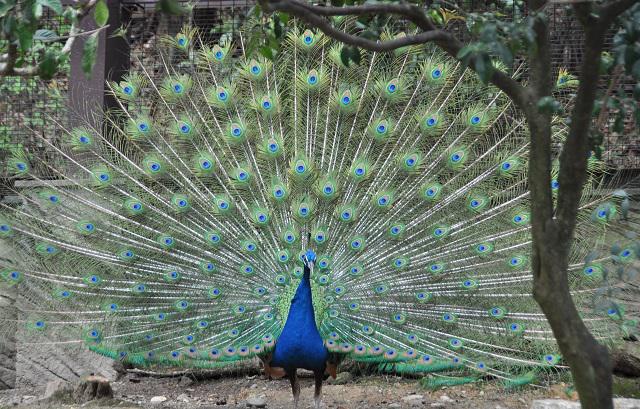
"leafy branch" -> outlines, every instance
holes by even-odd
[[[20,3],[15,0],[0,0],[0,27],[5,28],[0,33],[0,46],[4,43],[5,53],[0,54],[0,76],[23,76],[27,77],[38,76],[44,79],[49,79],[59,72],[61,65],[66,62],[77,38],[82,37],[90,37],[84,49],[86,55],[92,54],[92,48],[96,41],[98,34],[107,27],[109,12],[105,0],[89,0],[85,2],[76,2],[70,6],[63,8],[60,0],[28,0]],[[62,17],[64,21],[70,21],[68,32],[59,34],[49,29],[39,29],[44,13],[45,6],[55,15]],[[93,17],[98,28],[90,31],[83,31],[80,26],[82,19],[93,12]],[[38,50],[33,43],[37,41],[44,43],[57,43],[65,40],[61,48],[51,47],[43,47]],[[37,57],[37,64],[26,62]]]

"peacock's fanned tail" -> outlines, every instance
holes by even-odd
[[[563,364],[550,329],[532,297],[530,219],[527,177],[529,139],[523,118],[499,89],[481,83],[475,75],[437,50],[411,46],[392,53],[362,53],[360,64],[343,64],[340,46],[319,33],[289,24],[281,50],[273,61],[244,53],[246,39],[204,46],[190,28],[163,43],[172,50],[161,58],[162,79],[149,66],[110,87],[120,103],[120,111],[107,117],[110,132],[88,126],[65,130],[65,140],[59,145],[43,140],[48,150],[64,160],[64,166],[19,152],[8,163],[17,177],[33,177],[43,188],[18,191],[25,204],[14,208],[3,205],[0,227],[3,245],[15,247],[14,260],[2,266],[1,285],[16,287],[30,307],[19,336],[36,343],[85,343],[92,351],[134,363],[214,367],[269,352],[282,329],[292,297],[303,273],[301,253],[311,247],[319,254],[312,282],[317,325],[329,351],[404,372],[465,371],[471,380],[484,376],[508,378],[515,373],[529,379],[534,370]],[[621,201],[602,192],[603,164],[591,157],[570,264],[569,281],[575,301],[592,333],[605,343],[618,339],[628,318],[616,303],[603,311],[593,308],[594,300],[614,278],[612,263],[621,266],[636,260],[636,244],[622,239],[612,258],[608,242],[620,239]],[[554,125],[554,143],[562,142],[567,128],[559,118]],[[558,81],[559,92],[565,93],[577,82]],[[46,170],[55,180],[38,178],[35,168]],[[555,151],[552,189],[558,189]]]

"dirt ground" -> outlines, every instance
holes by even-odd
[[[84,407],[105,409],[110,408],[174,408],[178,409],[197,408],[207,409],[248,408],[247,401],[252,398],[263,401],[268,409],[293,408],[288,380],[267,380],[258,375],[230,377],[195,382],[187,378],[163,378],[141,377],[135,374],[129,374],[120,380],[112,383],[115,396],[111,401],[95,401],[85,405],[65,404],[64,396],[41,400],[34,396],[24,395],[11,398],[9,394],[0,395],[0,408],[40,409],[49,408],[74,409]],[[324,385],[322,409],[381,408],[425,408],[496,409],[529,408],[534,399],[556,398],[569,399],[565,384],[557,384],[547,388],[529,386],[512,392],[506,391],[501,384],[488,382],[451,387],[433,391],[422,388],[415,379],[405,379],[393,376],[365,376],[353,378],[343,385]],[[302,378],[300,408],[313,408],[313,378]],[[153,403],[152,398],[160,396],[167,398],[163,402]],[[640,380],[629,388],[640,390]]]

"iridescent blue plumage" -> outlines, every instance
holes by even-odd
[[[315,254],[309,251],[306,256],[307,260],[305,264],[303,278],[300,283],[293,298],[286,322],[282,332],[276,343],[271,365],[277,367],[282,367],[288,372],[297,368],[302,368],[317,371],[324,371],[328,356],[328,352],[320,335],[316,325],[312,299],[312,294],[310,282],[310,264],[315,258]]]

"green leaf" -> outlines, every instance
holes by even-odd
[[[474,47],[470,45],[467,45],[460,49],[458,53],[457,54],[456,58],[463,62],[463,63],[468,64],[468,61],[474,49]]]
[[[473,60],[474,68],[480,79],[483,83],[487,83],[491,77],[493,73],[493,65],[491,59],[489,55],[485,53],[477,53]]]
[[[63,13],[63,7],[61,1],[62,0],[36,0],[36,5],[47,7],[54,11],[56,15],[59,15]]]
[[[37,2],[33,4],[33,15],[36,20],[40,20],[43,14],[43,5]]]
[[[351,60],[356,64],[360,64],[361,60],[361,55],[360,50],[356,47],[352,47],[351,52]]]
[[[87,78],[90,78],[95,63],[98,43],[97,41],[99,32],[96,32],[89,37],[86,41],[83,48],[83,53],[81,61],[81,66],[84,73]]]
[[[502,43],[497,41],[493,44],[495,52],[497,53],[500,58],[506,65],[511,66],[513,62],[513,56],[511,50],[506,46]]]
[[[58,72],[59,66],[59,53],[56,51],[50,49],[45,52],[43,59],[40,62],[38,68],[38,73],[40,77],[44,80],[48,80],[52,78]]]
[[[558,113],[561,109],[560,103],[551,96],[545,96],[540,99],[537,104],[537,109],[538,107],[539,112],[544,113],[551,114]]]
[[[283,30],[282,24],[278,15],[279,14],[274,14],[273,17],[273,27],[275,38],[278,39],[282,36]]]
[[[181,15],[186,13],[187,9],[180,4],[177,0],[160,0],[157,4],[157,9],[166,14],[175,15]]]
[[[46,29],[38,29],[40,30],[36,30],[34,35],[33,36],[33,40],[42,41],[54,41],[58,39],[57,35],[54,31]]]
[[[640,101],[640,82],[636,83],[633,90],[633,94],[634,98],[638,101]]]
[[[1,18],[5,17],[8,13],[10,11],[15,7],[15,3],[14,1],[10,1],[2,0],[4,1],[0,1],[0,18]]]
[[[264,56],[266,58],[270,60],[273,60],[274,57],[273,50],[271,47],[266,46],[262,46],[259,50],[260,54]]]
[[[632,74],[635,78],[640,80],[640,58],[637,60],[636,60],[632,67],[631,72],[631,76]]]
[[[340,54],[340,58],[343,64],[348,67],[350,63],[351,51],[349,47],[345,46],[342,47]]]
[[[106,25],[109,17],[109,11],[107,6],[104,0],[99,0],[96,4],[94,10],[94,19],[98,27],[102,27]]]
[[[443,25],[444,21],[444,20],[439,10],[436,9],[432,9],[428,11],[428,15],[433,21],[436,25]]]
[[[15,34],[17,35],[20,47],[23,52],[27,52],[32,46],[33,42],[33,38],[36,26],[35,24],[25,24],[19,22],[15,28]]]

